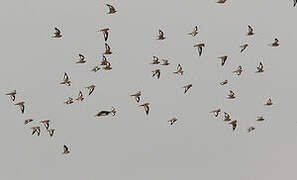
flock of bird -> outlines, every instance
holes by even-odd
[[[105,44],[105,50],[103,53],[101,62],[90,70],[93,72],[96,72],[100,70],[112,70],[111,63],[107,60],[106,56],[112,54],[111,48],[108,44],[109,32],[110,28],[105,28],[97,31],[103,33]],[[232,120],[231,116],[228,112],[224,112],[223,122],[224,121],[229,123],[227,124],[232,126],[233,131],[236,129],[238,122],[237,120]],[[76,101],[81,101],[86,100],[82,90],[80,90],[78,94],[77,98],[68,97],[68,98],[64,103],[67,105],[74,103]],[[50,137],[53,137],[55,129],[50,127],[51,120],[43,120],[36,123],[42,124],[48,133]],[[95,117],[107,116],[109,115],[116,116],[116,109],[112,106],[110,110],[103,110],[98,112]],[[153,55],[153,60],[150,64],[155,66],[158,65],[167,66],[171,63],[166,59],[162,59],[162,63],[160,62],[159,57]],[[70,87],[71,83],[69,75],[64,71],[64,76],[62,82],[59,84]],[[30,127],[33,136],[35,134],[40,137],[41,129],[40,125],[35,125]],[[199,56],[202,56],[205,45],[204,43],[194,44],[193,48],[197,48]],[[158,33],[156,40],[163,41],[167,38],[164,32],[159,28]],[[139,105],[139,107],[143,107],[146,115],[149,115],[150,103],[144,102]],[[141,99],[141,90],[129,96],[134,98],[137,103],[140,103]],[[56,27],[53,29],[55,30],[54,34],[52,38],[58,39],[62,38],[61,30]],[[159,79],[161,76],[161,70],[162,69],[158,68],[152,71],[152,77]],[[25,104],[24,100],[14,104],[20,108],[22,114],[26,113],[25,112]],[[182,76],[184,72],[181,64],[178,64],[176,70],[172,73]],[[78,54],[79,59],[75,64],[83,64],[87,62],[85,56],[82,54]],[[94,91],[96,86],[92,84],[84,88],[88,90],[88,96],[92,95]],[[217,57],[220,61],[221,66],[224,66],[228,59],[227,55]],[[12,99],[13,103],[16,99],[17,90],[14,90],[6,94]],[[264,67],[262,62],[259,62],[259,64],[256,68],[256,73],[264,73]],[[243,73],[243,68],[240,64],[233,72],[235,74],[239,76]],[[109,9],[108,14],[113,14],[118,12],[111,4],[105,4]],[[192,32],[186,34],[194,37],[199,34],[198,27],[199,26],[195,26]],[[236,93],[230,90],[226,98],[230,100],[236,99]],[[254,36],[255,33],[253,28],[248,24],[248,29],[247,36]],[[279,41],[276,37],[273,42],[268,46],[274,47],[279,47]],[[211,111],[215,117],[218,117],[222,111],[220,108]],[[182,87],[184,90],[184,95],[187,91],[194,86],[191,84],[187,84]],[[243,53],[248,47],[248,43],[240,45],[240,52]],[[175,117],[169,119],[168,122],[171,126],[179,120]],[[71,152],[67,146],[67,145],[63,145],[63,154],[67,154]],[[33,119],[26,119],[24,122],[25,125],[30,124],[37,122]],[[270,97],[264,105],[269,106],[274,105]],[[247,128],[248,134],[256,129],[254,125]],[[226,79],[218,83],[222,86],[228,84],[228,80]],[[258,116],[255,121],[264,121],[264,116]],[[226,2],[226,0],[220,0],[216,2],[222,4]],[[294,0],[293,6],[296,6],[297,0]]]

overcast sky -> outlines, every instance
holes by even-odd
[[[218,4],[213,0],[189,0],[185,1],[159,0],[140,1],[132,0],[121,1],[117,0],[111,1],[93,0],[87,1],[53,0],[49,1],[31,0],[4,1],[0,9],[1,25],[1,45],[2,63],[0,67],[2,120],[0,134],[1,147],[0,160],[0,179],[11,180],[21,179],[28,180],[51,180],[55,179],[90,180],[106,179],[145,180],[160,179],[164,180],[197,179],[211,180],[215,179],[228,180],[296,179],[297,123],[294,117],[296,94],[296,64],[295,55],[297,26],[294,20],[297,14],[292,1],[250,0],[229,0],[224,4]],[[107,57],[114,69],[107,71],[91,72],[92,67],[98,64],[104,51],[104,37],[98,30],[106,27],[110,28],[109,44],[113,53]],[[31,126],[40,125],[39,120],[51,119],[51,127],[56,129],[56,134],[51,139],[42,125],[40,136],[31,136]],[[238,128],[233,132],[231,126],[223,122],[223,114],[216,118],[209,112],[218,108],[230,113],[232,119],[238,121]],[[68,105],[62,104],[69,96],[76,98],[80,89],[87,98],[83,101]],[[97,118],[93,116],[100,110],[109,110],[113,105],[117,111],[116,116]],[[150,65],[153,55],[169,59],[170,66]],[[70,87],[58,84],[62,81],[64,72],[67,72],[72,83]],[[112,15],[107,15],[106,3],[114,5],[118,12]],[[204,42],[205,46],[201,58],[193,45]],[[16,102],[12,102],[5,94],[15,89],[17,90]],[[23,115],[14,103],[25,100],[26,109]],[[157,29],[162,29],[166,37],[164,41],[156,41]],[[140,104],[128,95],[138,91],[142,92]],[[55,26],[62,31],[62,39],[52,39]],[[137,106],[146,102],[150,102],[150,115],[146,115],[143,108]],[[183,76],[174,75],[177,64],[181,64],[185,72]],[[76,64],[79,52],[85,55],[87,64]],[[160,79],[152,78],[151,71],[158,68],[162,69]],[[88,96],[85,87],[95,83],[96,89],[92,95]],[[195,38],[186,34],[192,31],[196,24],[199,28],[199,33]],[[260,61],[264,64],[265,73],[254,73]],[[225,99],[229,90],[233,90],[238,98],[232,100]],[[246,36],[248,24],[254,28],[255,35],[250,37]],[[221,66],[218,56],[229,55],[225,66]],[[273,42],[276,37],[280,42],[280,47],[273,48],[266,45]],[[192,82],[193,87],[184,95],[182,86]],[[240,77],[232,73],[240,65],[244,68]],[[263,105],[270,96],[275,104],[269,108]],[[62,155],[64,143],[68,145],[71,154]],[[173,117],[178,118],[178,122],[170,127],[167,121]],[[247,42],[250,46],[241,54],[239,46]],[[23,121],[28,118],[32,118],[36,121],[25,126]],[[255,122],[258,115],[265,116],[265,122]],[[224,86],[219,86],[219,82],[227,78],[230,82]],[[248,134],[246,129],[250,126],[255,126],[256,130]]]

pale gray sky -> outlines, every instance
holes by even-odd
[[[156,179],[171,180],[187,179],[258,180],[268,179],[273,180],[296,178],[297,124],[293,117],[296,93],[296,73],[295,50],[297,39],[295,35],[297,28],[294,18],[297,12],[292,1],[246,0],[229,0],[223,5],[218,4],[213,0],[193,0],[183,1],[161,0],[139,1],[105,1],[99,0],[83,1],[57,0],[47,1],[29,0],[6,1],[1,5],[0,15],[2,24],[1,35],[2,65],[0,66],[2,121],[0,133],[1,148],[0,179],[13,180],[19,179],[42,180],[58,179],[89,180],[103,179],[146,180]],[[94,73],[90,71],[93,66],[99,63],[104,47],[103,35],[96,31],[106,27],[110,28],[109,44],[113,53],[108,58],[112,64],[113,70]],[[39,123],[24,126],[23,120],[28,118],[39,120],[50,119],[57,132],[51,140],[42,126],[41,137],[31,136],[30,127]],[[234,133],[231,127],[222,121],[222,117],[215,118],[208,112],[219,107],[230,113],[232,119],[238,120],[238,127]],[[86,94],[85,87],[91,84],[97,85],[94,93],[83,101],[68,106],[63,104],[68,96],[76,97],[80,89]],[[23,116],[4,93],[17,89],[17,101],[26,100],[26,109]],[[141,103],[147,102],[151,103],[151,113],[146,117],[144,110],[129,95],[139,90],[142,91]],[[153,55],[170,59],[170,66],[155,67],[150,65]],[[101,110],[108,110],[112,105],[117,109],[117,115],[113,117],[95,118],[94,115]],[[68,72],[73,86],[67,87],[59,84],[63,77],[64,72]],[[172,73],[179,62],[186,71],[181,78]],[[193,45],[203,41],[206,46],[200,58]],[[55,26],[62,30],[63,39],[51,39]],[[107,15],[106,2],[114,5],[119,13]],[[186,35],[195,25],[199,25],[199,34],[194,38]],[[81,65],[75,64],[79,52],[85,55],[87,63]],[[161,68],[161,79],[151,78],[151,71],[156,68]],[[232,101],[225,99],[229,89],[234,90],[238,98]],[[163,30],[167,38],[163,41],[155,40],[159,28]],[[242,65],[244,71],[240,77],[231,73],[238,65]],[[266,46],[277,37],[281,43],[277,49]],[[261,74],[254,73],[260,60],[264,65],[265,72]],[[226,65],[221,68],[218,56],[229,55]],[[66,156],[62,155],[62,144],[67,144],[72,152]],[[251,37],[246,36],[248,23],[255,29],[255,35]],[[269,96],[276,104],[270,108],[262,106]],[[174,116],[180,120],[170,128],[166,121]],[[181,87],[191,82],[193,86],[185,95]],[[247,42],[250,46],[241,54],[239,46]],[[225,87],[219,87],[218,82],[227,78],[229,82]],[[258,115],[262,115],[267,119],[262,123],[254,121]],[[252,125],[257,129],[252,133],[247,135],[247,128]]]

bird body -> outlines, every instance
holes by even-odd
[[[144,107],[146,115],[150,114],[149,113],[149,108],[150,110],[149,105],[149,103],[145,103],[141,105],[139,105],[140,108],[140,106]]]
[[[21,102],[19,102],[14,105],[20,106],[19,107],[23,115],[25,109],[25,105],[24,107],[25,102],[23,101]]]
[[[14,101],[15,101],[16,90],[12,90],[14,91],[4,94],[10,96],[11,100]]]

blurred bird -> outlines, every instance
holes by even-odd
[[[81,91],[79,91],[79,94],[77,99],[75,100],[81,101],[85,100],[84,99],[83,95]]]
[[[63,154],[65,154],[65,155],[69,153],[70,153],[69,149],[65,144],[63,147]]]
[[[95,85],[91,85],[87,87],[84,88],[87,88],[89,91],[89,95],[91,95],[94,90],[96,86]]]
[[[232,121],[228,124],[232,125],[233,132],[236,128],[237,126],[237,120],[233,120],[235,121]]]
[[[293,0],[293,7],[295,7],[297,3],[297,0]]]
[[[232,72],[235,73],[239,76],[240,74],[241,76],[242,70],[243,72],[242,66],[238,66],[236,70]]]
[[[262,116],[258,116],[256,121],[264,121],[264,117]]]
[[[250,132],[255,130],[255,127],[252,126],[248,128],[248,133],[250,133]]]
[[[84,55],[80,54],[79,55],[79,61],[78,61],[75,63],[82,64],[86,62],[85,59]]]
[[[141,91],[139,91],[136,93],[129,96],[134,97],[137,102],[139,102],[140,101]]]
[[[192,32],[190,33],[188,33],[188,35],[192,35],[193,37],[197,35],[198,33],[198,26],[195,26]]]
[[[165,38],[163,31],[159,29],[159,33],[157,37],[157,40],[164,40]]]
[[[160,77],[160,72],[161,74],[160,69],[157,69],[151,72],[153,73],[152,77],[156,76],[158,80]]]
[[[264,67],[262,63],[263,62],[260,62],[258,67],[257,68],[257,72],[256,70],[257,73],[264,72]]]
[[[182,87],[183,89],[184,87],[184,95],[192,86],[192,84],[188,84]]]
[[[98,112],[95,116],[95,117],[106,116],[112,113],[113,116],[115,116],[116,112],[115,108],[113,106],[110,111],[105,110]]]
[[[254,35],[254,33],[253,29],[249,24],[248,26],[248,31],[247,35],[250,36]]]
[[[153,56],[153,62],[150,64],[159,64],[160,62],[158,57],[157,56]]]
[[[68,104],[72,104],[74,102],[73,99],[74,98],[68,97],[68,100],[63,103]]]
[[[111,70],[112,68],[110,63],[108,61],[105,67],[102,68],[105,70]]]
[[[222,81],[221,80],[220,85],[224,85],[228,83],[228,80],[223,80],[225,81]]]
[[[224,121],[231,121],[230,115],[226,112],[224,112]]]
[[[105,42],[106,41],[108,40],[108,36],[109,32],[108,34],[109,28],[103,28],[105,29],[101,29],[100,32],[103,32]]]
[[[213,113],[215,117],[219,117],[218,116],[221,111],[220,107],[219,109],[216,109],[210,112],[211,113]]]
[[[106,14],[113,14],[117,12],[117,11],[112,5],[108,4],[105,5],[108,6],[109,10],[110,11]]]
[[[226,0],[219,0],[216,2],[222,4],[226,2]]]
[[[145,107],[144,108],[147,116],[149,113],[149,103],[145,103],[141,105],[139,105],[139,107],[141,106]]]
[[[24,107],[25,102],[23,101],[21,102],[19,102],[15,104],[15,105],[19,106],[22,113],[23,114],[25,109],[25,105]]]
[[[71,82],[69,79],[69,78],[66,72],[64,74],[63,80],[64,81],[59,84],[64,84],[68,86],[72,85],[70,84]]]
[[[175,118],[173,118],[167,121],[171,124],[169,125],[173,125],[176,121],[177,123],[177,118],[173,117]]]
[[[273,104],[271,98],[269,98],[266,103],[265,105],[267,106],[271,106]]]
[[[242,53],[248,46],[248,44],[244,44],[240,46],[241,50],[240,52]]]
[[[61,38],[62,37],[61,32],[58,28],[55,27],[54,29],[55,29],[54,37],[53,35],[52,38]]]
[[[109,55],[107,54],[112,54],[110,46],[106,43],[105,44],[105,50],[104,54]]]
[[[228,57],[229,56],[222,56],[217,58],[221,59],[221,64],[223,67],[225,63]]]
[[[32,131],[32,135],[34,135],[36,132],[39,137],[40,135],[40,126],[33,126],[35,127],[31,127]]]
[[[44,120],[39,122],[42,123],[45,127],[47,130],[49,127],[50,120]]]
[[[279,44],[279,40],[276,38],[275,38],[273,43],[272,44],[268,44],[268,45],[273,47],[277,47],[281,44]]]
[[[234,99],[235,97],[235,93],[231,90],[229,90],[229,95],[228,93],[227,99]]]
[[[6,94],[4,94],[10,96],[11,100],[14,101],[15,101],[16,90],[13,90],[13,91]]]
[[[91,71],[96,72],[101,69],[99,66],[94,66]]]
[[[100,63],[101,66],[109,64],[108,63],[108,62],[105,56],[103,54],[102,59]]]
[[[173,72],[173,73],[181,75],[183,75],[184,70],[183,72],[182,67],[180,64],[178,64],[177,69],[177,71]]]
[[[201,56],[203,48],[204,46],[205,48],[205,44],[203,43],[199,43],[201,44],[197,44],[193,46],[198,48],[199,57],[200,56]]]
[[[25,125],[33,121],[33,119],[27,119],[24,121],[24,125]]]
[[[55,130],[55,129],[49,129],[47,130],[51,138],[54,134]]]
[[[169,62],[170,61],[166,59],[162,59],[163,62],[162,65],[166,66],[170,64]]]

